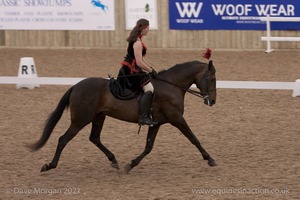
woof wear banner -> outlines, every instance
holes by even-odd
[[[235,0],[169,0],[169,21],[170,29],[185,30],[266,30],[266,22],[260,21],[259,17],[263,17],[267,15],[279,17],[300,17],[300,0],[245,0],[241,1]],[[272,22],[271,24],[272,30],[300,30],[300,22]]]
[[[114,7],[114,0],[0,0],[0,30],[74,30],[115,30]]]

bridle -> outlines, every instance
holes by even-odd
[[[200,91],[195,91],[191,89],[188,89],[187,92],[188,92],[203,99],[205,101],[206,101],[209,106],[211,105],[209,93],[211,91],[217,91],[214,89],[209,89],[209,86],[208,81],[209,83],[208,74],[208,70],[207,70],[204,75],[201,81],[202,84],[204,81],[204,91],[203,93],[200,88]]]

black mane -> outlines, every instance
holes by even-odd
[[[191,61],[178,64],[174,65],[174,66],[167,69],[164,69],[158,72],[159,75],[163,75],[164,73],[169,72],[174,70],[175,71],[179,69],[177,68],[182,68],[180,67],[184,66],[186,67],[192,65],[196,63],[203,64],[207,65],[208,64],[200,61],[194,60],[195,61]]]

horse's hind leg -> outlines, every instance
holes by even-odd
[[[143,158],[148,154],[150,153],[153,148],[153,147],[155,140],[156,136],[160,126],[154,126],[149,128],[146,141],[146,145],[144,151],[138,156],[133,160],[132,160],[130,164],[126,164],[125,167],[125,172],[127,173],[140,163]]]
[[[83,128],[83,126],[81,127],[76,126],[72,124],[70,126],[64,135],[62,135],[59,139],[56,151],[54,156],[52,162],[48,164],[44,164],[41,170],[41,172],[47,171],[51,169],[56,168],[61,154],[64,148],[71,139],[75,137],[78,132]]]
[[[98,114],[94,120],[92,122],[92,128],[89,140],[96,145],[107,157],[112,163],[111,166],[114,168],[119,169],[119,165],[113,153],[110,151],[101,143],[100,138],[100,134],[103,127],[103,124],[105,119],[105,115],[103,114]]]
[[[210,156],[202,146],[199,141],[196,137],[192,132],[186,122],[183,117],[179,118],[176,119],[178,119],[177,121],[172,123],[172,125],[176,127],[183,133],[186,138],[188,138],[191,143],[195,145],[202,155],[204,160],[208,160],[208,165],[212,167],[215,166],[217,166],[217,164],[214,159]]]

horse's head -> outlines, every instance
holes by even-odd
[[[216,77],[215,75],[216,71],[213,65],[212,61],[209,61],[208,66],[208,68],[201,73],[196,78],[195,83],[197,87],[200,91],[203,98],[205,104],[211,106],[215,104],[216,102]]]

